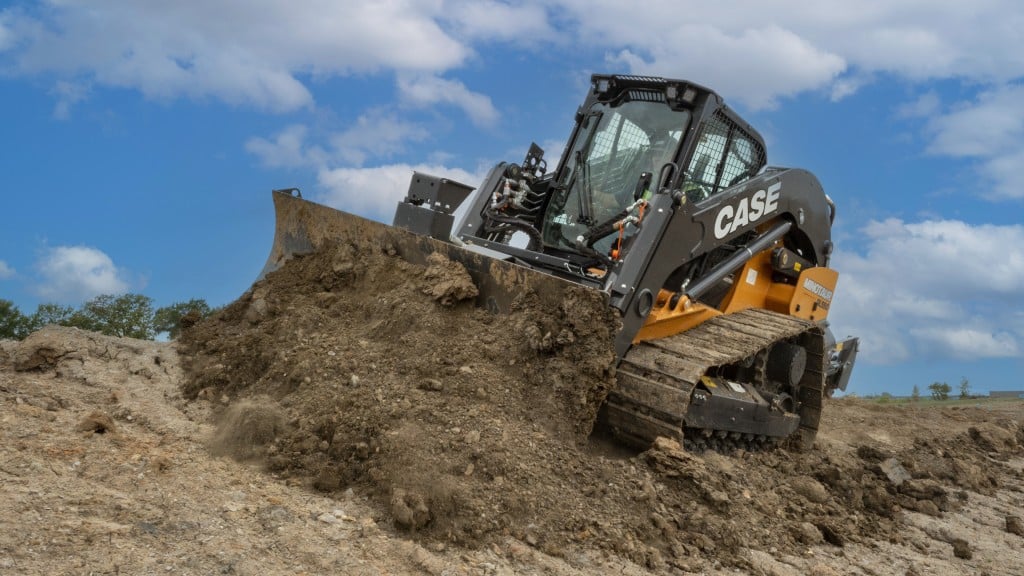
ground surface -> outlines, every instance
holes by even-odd
[[[567,292],[562,302],[543,303],[524,296],[510,317],[494,317],[469,305],[474,287],[459,267],[440,259],[421,267],[406,264],[385,249],[367,254],[340,245],[320,257],[295,260],[213,319],[190,329],[179,345],[103,337],[71,329],[46,328],[23,342],[0,343],[0,574],[691,574],[1019,574],[1024,572],[1024,402],[886,404],[848,399],[828,402],[815,450],[694,455],[667,441],[639,454],[589,433],[593,417],[614,376],[605,347],[616,327],[587,293]]]

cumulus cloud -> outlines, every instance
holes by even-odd
[[[36,265],[41,281],[36,287],[36,293],[43,299],[64,303],[79,303],[101,294],[118,294],[128,290],[130,284],[125,278],[125,272],[115,266],[111,258],[99,249],[85,246],[60,246],[49,249]]]
[[[308,127],[301,125],[292,125],[285,128],[272,138],[252,137],[245,144],[246,150],[259,158],[264,165],[274,168],[294,168],[320,165],[326,161],[327,153],[318,147],[308,147],[306,143],[308,132]]]
[[[685,76],[755,108],[772,107],[780,96],[793,95],[806,90],[824,88],[837,79],[847,66],[840,56],[821,49],[789,30],[775,26],[731,32],[705,23],[680,25],[664,31],[659,42],[643,47],[650,57],[646,58],[631,49],[622,50],[611,62],[626,64],[633,72],[676,77],[683,75],[678,63],[686,61]]]
[[[459,181],[474,187],[483,177],[482,170],[475,173],[445,164],[451,158],[442,153],[434,152],[434,161],[423,163],[379,163],[384,159],[404,149],[406,143],[427,139],[428,132],[418,125],[400,120],[392,114],[379,110],[372,110],[357,119],[349,128],[337,133],[312,135],[306,126],[292,125],[271,138],[252,138],[246,144],[247,150],[268,166],[294,168],[299,167],[315,169],[320,193],[312,196],[317,201],[342,210],[381,221],[390,221],[397,202],[404,197],[414,170]],[[379,165],[362,166],[369,158]],[[314,142],[322,140],[329,142],[322,145]]]
[[[385,158],[404,150],[406,143],[424,141],[430,133],[423,127],[414,123],[400,119],[393,113],[377,108],[362,115],[347,129],[331,136],[330,140],[333,148],[342,161],[359,167],[370,157]]]
[[[520,43],[527,38],[530,42],[545,41],[558,41],[558,33],[549,21],[548,9],[542,1],[530,0],[511,3],[493,0],[447,0],[445,3],[446,13],[443,17],[456,32],[458,37],[482,41],[508,41]]]
[[[941,110],[941,101],[937,93],[933,90],[921,95],[914,100],[899,107],[896,112],[897,116],[901,118],[929,118],[938,114]]]
[[[954,220],[931,220],[911,223],[896,219],[868,223],[861,231],[868,243],[865,253],[837,251],[832,265],[841,272],[834,308],[830,317],[837,335],[854,334],[861,336],[864,360],[876,363],[893,363],[916,358],[937,358],[976,359],[1021,356],[1024,352],[1024,321],[1004,311],[1019,309],[1020,294],[1024,294],[1024,226],[972,225]]]
[[[331,133],[311,135],[308,127],[304,125],[290,125],[271,138],[253,137],[246,142],[245,148],[267,166],[290,168],[310,167],[320,169],[341,164],[358,167],[371,158],[376,159],[385,158],[405,150],[406,143],[424,141],[430,133],[418,124],[398,118],[395,114],[379,109],[373,109],[360,116],[346,129]],[[325,143],[315,143],[322,139]]]
[[[71,110],[74,105],[87,97],[90,90],[88,86],[78,83],[60,80],[56,82],[51,92],[57,99],[53,112],[53,117],[59,120],[66,120],[70,118],[71,114]]]
[[[567,31],[580,45],[607,49],[611,63],[627,66],[631,71],[689,78],[711,86],[731,100],[753,107],[771,106],[781,98],[809,90],[820,90],[836,101],[848,96],[880,75],[892,75],[914,81],[956,78],[984,84],[1006,82],[1024,75],[1024,54],[1018,49],[1020,28],[1024,25],[1024,14],[1014,0],[991,0],[982,7],[967,4],[926,2],[922,0],[847,2],[831,0],[809,3],[798,0],[776,0],[769,2],[734,0],[706,3],[653,0],[643,3],[643,9],[615,0],[559,0],[556,15],[572,24]]]
[[[982,5],[916,0],[868,0],[854,4],[841,0],[824,0],[810,4],[801,0],[694,2],[650,0],[640,8],[618,0],[484,1],[457,0],[372,2],[313,0],[298,4],[281,0],[256,0],[247,4],[186,1],[153,4],[119,0],[102,0],[85,4],[54,1],[0,12],[0,52],[6,51],[15,71],[89,80],[101,85],[135,88],[154,98],[208,97],[275,110],[292,110],[314,103],[306,78],[395,71],[421,78],[401,85],[413,101],[459,105],[481,124],[493,119],[486,96],[471,92],[456,80],[439,78],[474,57],[479,46],[500,42],[518,52],[542,52],[553,47],[606,51],[611,61],[631,69],[692,78],[714,86],[730,98],[755,106],[769,106],[782,97],[819,88],[836,100],[849,95],[878,73],[916,80],[958,78],[986,84],[1006,83],[1024,75],[1024,52],[1018,49],[1024,14],[1015,0],[989,0]]]
[[[0,20],[0,39],[9,49],[15,70],[28,74],[50,73],[67,77],[84,77],[100,85],[134,88],[153,98],[206,97],[278,111],[292,110],[313,104],[313,95],[299,78],[310,75],[323,77],[388,69],[432,72],[447,70],[462,63],[471,50],[443,30],[437,21],[442,5],[409,1],[371,2],[312,0],[301,5],[277,0],[255,0],[244,5],[187,0],[167,3],[140,3],[129,0],[103,0],[86,4],[56,2]]]
[[[9,266],[4,260],[0,260],[0,280],[7,279],[13,277],[16,273],[14,269]]]
[[[497,120],[499,115],[489,97],[469,90],[462,82],[431,76],[399,76],[398,83],[399,93],[404,102],[416,106],[426,107],[438,104],[446,104],[453,105],[463,110],[476,125],[483,126],[493,125]]]
[[[4,11],[0,11],[0,53],[12,47],[15,41],[14,32],[11,30],[7,21],[11,18],[6,10]]]
[[[962,158],[977,159],[980,163],[979,172],[993,187],[986,196],[996,199],[1024,199],[1024,176],[1019,169],[1024,158],[1024,84],[1010,84],[980,93],[975,101],[956,104],[951,111],[937,115],[928,121],[927,130],[931,138],[928,151],[934,154]]]

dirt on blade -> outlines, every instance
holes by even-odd
[[[510,316],[495,316],[473,306],[477,290],[461,265],[434,253],[425,266],[411,265],[379,245],[337,244],[315,255],[296,259],[269,276],[213,320],[196,326],[182,339],[189,353],[187,395],[236,398],[262,395],[276,400],[287,414],[287,424],[266,452],[270,470],[309,480],[317,489],[330,493],[353,487],[372,493],[398,524],[427,540],[477,546],[511,535],[527,538],[527,531],[552,535],[585,528],[589,520],[582,493],[555,487],[578,484],[581,469],[588,466],[587,441],[598,409],[613,381],[611,342],[618,322],[599,294],[573,288],[557,306],[544,307],[533,293],[520,294]],[[552,547],[565,547],[566,537],[546,536]]]

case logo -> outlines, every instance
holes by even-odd
[[[714,231],[716,239],[722,239],[739,229],[755,222],[768,215],[777,211],[781,187],[781,183],[777,182],[766,189],[759,190],[749,197],[742,198],[737,206],[726,205],[721,208],[716,216]]]

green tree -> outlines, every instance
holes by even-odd
[[[962,377],[959,388],[959,397],[962,399],[966,399],[970,398],[970,385],[969,381],[966,377]]]
[[[125,294],[120,296],[108,295],[100,295],[88,301],[68,319],[68,325],[94,331],[113,336],[143,339],[154,339],[152,298],[139,294]]]
[[[51,324],[67,325],[74,313],[74,309],[70,306],[66,306],[53,303],[43,303],[38,305],[36,310],[32,315],[28,317],[29,330],[34,331]]]
[[[16,339],[20,340],[25,338],[29,332],[29,319],[9,300],[0,299],[0,339]]]
[[[948,383],[942,382],[935,382],[928,387],[934,400],[947,400],[952,389]]]
[[[192,299],[186,302],[179,302],[157,309],[154,315],[153,324],[154,330],[157,334],[167,333],[170,339],[177,339],[181,332],[210,315],[213,311],[204,299]]]
[[[911,397],[912,402],[916,402],[920,400],[920,392],[919,387],[915,384],[913,387]]]

